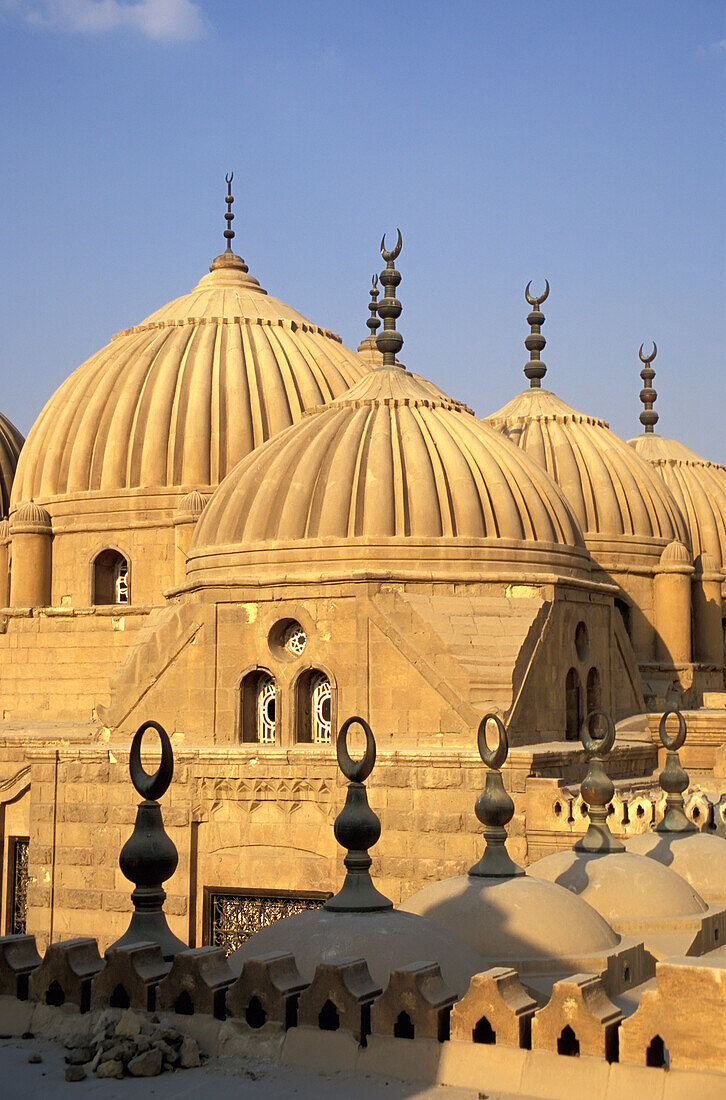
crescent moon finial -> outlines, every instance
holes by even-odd
[[[402,237],[400,229],[397,229],[397,242],[393,249],[388,252],[385,248],[385,242],[386,234],[383,235],[380,247],[382,258],[388,263],[396,260],[401,251],[402,245]]]
[[[532,284],[532,280],[529,281],[525,290],[525,297],[527,302],[534,307],[537,308],[548,298],[550,287],[547,279],[545,279],[545,289],[542,295],[535,297],[530,295],[530,288]]]
[[[653,343],[653,349],[649,356],[643,356],[643,350],[644,344],[641,344],[639,351],[639,358],[642,363],[647,364],[651,363],[655,358],[657,354],[657,346],[654,340]]]

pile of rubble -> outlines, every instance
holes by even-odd
[[[94,1024],[93,1031],[79,1032],[66,1041],[66,1081],[82,1081],[91,1073],[100,1078],[147,1077],[156,1076],[167,1070],[186,1069],[200,1066],[206,1057],[200,1053],[197,1042],[174,1028],[169,1020],[153,1015],[145,1017],[126,1009],[118,1019],[114,1012],[103,1013]]]

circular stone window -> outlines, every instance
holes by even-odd
[[[305,631],[299,622],[293,619],[284,619],[275,624],[270,632],[268,640],[271,650],[278,658],[295,659],[301,656],[305,649],[307,642]]]
[[[584,621],[580,621],[577,626],[575,632],[575,647],[579,661],[585,661],[589,651],[589,639],[587,627]]]

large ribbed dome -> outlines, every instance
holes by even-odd
[[[199,522],[190,552],[188,579],[199,580],[235,568],[256,576],[260,569],[296,574],[310,566],[311,558],[329,574],[352,576],[353,567],[432,577],[444,570],[470,574],[517,560],[516,575],[590,570],[577,521],[559,489],[539,465],[452,400],[432,394],[431,388],[398,366],[372,371],[346,394],[281,434],[242,461],[216,492]]]
[[[338,396],[365,374],[368,367],[331,332],[314,324],[282,302],[266,294],[241,259],[230,252],[218,258],[193,291],[161,308],[140,324],[117,334],[110,343],[76,370],[50,399],[30,432],[17,472],[12,501],[72,496],[98,490],[202,488],[215,486],[251,450],[301,417],[303,411]]]
[[[680,441],[669,439],[650,431],[628,441],[640,457],[649,463],[668,486],[687,522],[694,559],[706,553],[713,558],[718,569],[726,567],[726,468],[701,457]]]
[[[571,504],[585,534],[613,538],[624,536],[671,541],[675,539],[689,543],[685,522],[673,495],[649,464],[644,461],[600,419],[579,413],[554,394],[544,389],[532,388],[521,393],[496,413],[487,418],[487,422],[515,442],[551,474]]]
[[[8,513],[13,483],[15,477],[18,460],[24,440],[21,434],[17,429],[7,418],[0,414],[0,502],[1,510],[0,515],[4,516]]]

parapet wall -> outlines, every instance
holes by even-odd
[[[720,1023],[726,1008],[726,960],[695,964],[687,958],[658,963],[654,987],[640,990],[640,1001],[629,1018],[608,998],[598,976],[581,973],[556,983],[547,1002],[538,1004],[522,986],[514,970],[498,967],[475,975],[461,998],[446,987],[437,964],[424,962],[392,971],[385,989],[376,986],[363,959],[318,966],[310,982],[301,979],[292,952],[245,960],[240,972],[233,970],[219,947],[183,951],[169,964],[156,944],[142,943],[114,949],[103,960],[93,939],[81,938],[52,945],[41,960],[30,935],[0,939],[0,1008],[4,1029],[15,1035],[28,1031],[61,1038],[97,1029],[100,1010],[107,1026],[110,1008],[125,1014],[122,1034],[134,1035],[165,1012],[175,1027],[197,1038],[205,1054],[249,1055],[322,1069],[379,1073],[407,1080],[557,1098],[581,1093],[593,1098],[698,1096],[704,1100],[723,1096],[726,1089],[726,1034]]]

